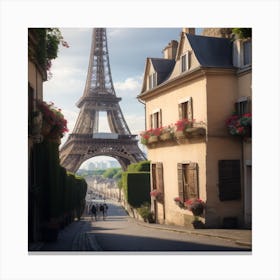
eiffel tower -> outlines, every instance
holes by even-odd
[[[105,28],[93,28],[92,40],[88,70],[85,88],[82,96],[76,105],[80,110],[73,132],[69,136],[67,140],[60,150],[60,159],[61,165],[71,172],[76,172],[82,163],[88,159],[97,156],[109,156],[114,158],[120,163],[121,167],[125,170],[129,164],[138,162],[146,159],[144,155],[138,146],[137,135],[132,135],[122,113],[119,103],[122,99],[117,97],[114,88],[112,80],[109,59],[106,30]],[[99,112],[107,112],[107,118],[111,133],[99,133]]]

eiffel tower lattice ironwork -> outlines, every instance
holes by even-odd
[[[92,40],[88,70],[85,88],[82,96],[76,105],[80,110],[74,129],[60,150],[60,159],[61,165],[69,171],[76,172],[82,163],[88,159],[97,156],[109,156],[114,158],[119,162],[123,169],[126,169],[129,164],[138,162],[146,159],[143,153],[138,146],[137,135],[132,135],[125,120],[119,104],[121,98],[117,97],[114,88],[111,75],[107,42],[106,28],[93,28]],[[107,112],[107,119],[111,133],[99,133],[99,112]]]

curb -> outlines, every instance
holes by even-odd
[[[178,232],[183,233],[198,235],[206,236],[210,237],[214,237],[232,241],[236,243],[235,244],[252,248],[252,244],[249,242],[238,240],[235,238],[225,236],[221,235],[216,235],[208,233],[193,231],[195,230],[182,229],[172,228],[168,228],[163,226],[161,227],[139,222],[140,221],[135,221],[138,225],[151,228],[162,230]]]

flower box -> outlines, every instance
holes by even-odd
[[[181,131],[175,131],[175,136],[177,139],[181,139],[186,138],[185,132],[180,130]]]
[[[150,136],[148,140],[148,144],[149,144],[153,143],[158,142],[158,136]]]
[[[161,141],[166,141],[172,139],[172,134],[170,132],[166,132],[164,133],[159,136]]]
[[[191,128],[187,128],[185,133],[186,137],[190,138],[195,137],[205,136],[205,128],[199,127],[193,127]]]

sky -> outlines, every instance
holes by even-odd
[[[138,134],[145,129],[145,116],[144,105],[138,101],[137,96],[141,90],[144,70],[147,57],[154,57],[159,58],[163,57],[162,51],[172,39],[179,40],[180,34],[183,28],[107,28],[107,39],[112,79],[117,96],[122,98],[119,104],[132,134]],[[48,81],[44,83],[44,101],[53,101],[56,107],[63,109],[61,110],[68,122],[69,133],[71,133],[76,121],[79,111],[75,104],[83,94],[87,73],[91,43],[92,28],[60,28],[65,41],[69,44],[70,48],[59,47],[58,57],[52,61],[52,65],[51,70],[52,76]],[[107,119],[104,112],[100,114],[100,127],[99,132],[109,132]],[[85,168],[92,161],[109,159],[106,157],[97,157],[89,160],[80,167]],[[68,134],[62,138],[62,144],[66,141]],[[141,149],[146,149],[141,144],[140,144]]]

